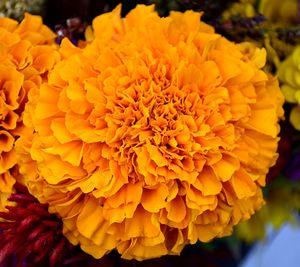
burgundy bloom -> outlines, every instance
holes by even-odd
[[[0,212],[0,219],[5,220],[0,222],[0,267],[35,267],[39,266],[48,267],[79,267],[83,266],[88,267],[108,267],[119,266],[117,263],[119,257],[112,253],[99,260],[95,259],[81,250],[78,246],[72,246],[62,233],[62,220],[55,215],[48,212],[48,205],[39,203],[38,200],[29,194],[26,188],[18,184],[15,186],[18,193],[12,194],[9,199],[12,203],[12,206],[7,206],[8,212]]]
[[[17,204],[14,206],[7,206],[8,212],[1,212],[0,217],[6,221],[0,223],[0,266],[12,266],[12,264],[18,266],[38,266],[42,265],[47,266],[56,266],[61,263],[64,250],[69,250],[71,246],[62,234],[62,225],[61,221],[57,219],[55,215],[49,214],[47,209],[47,205],[39,203],[35,198],[28,194],[21,193],[11,194],[9,200]]]
[[[17,184],[16,187],[18,193],[12,194],[9,199],[12,203],[12,206],[7,206],[8,212],[0,212],[0,217],[3,221],[0,224],[0,267],[34,267],[38,266],[49,267],[53,266],[58,267],[63,266],[67,267],[86,266],[95,266],[103,262],[96,261],[94,258],[80,250],[79,246],[72,246],[62,233],[62,221],[53,214],[48,213],[48,205],[39,203],[37,199],[32,196],[28,193],[27,189]]]

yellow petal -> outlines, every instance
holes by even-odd
[[[297,100],[295,96],[296,92],[298,91],[297,88],[292,87],[289,85],[285,84],[284,83],[281,87],[282,92],[286,100],[291,103],[297,103]]]
[[[298,130],[300,130],[300,107],[298,106],[296,107],[294,107],[291,112],[290,117],[290,121],[293,126]]]

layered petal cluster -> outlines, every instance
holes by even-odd
[[[40,17],[26,14],[24,19],[20,24],[14,20],[6,18],[0,18],[0,210],[3,210],[6,203],[7,196],[12,192],[15,179],[12,169],[16,163],[16,157],[14,147],[15,140],[23,130],[22,115],[27,97],[27,93],[33,88],[38,88],[42,81],[46,79],[46,74],[60,57],[59,53],[55,52],[54,39],[55,35],[47,27],[43,25]]]
[[[246,44],[237,45],[215,33],[213,28],[200,21],[201,14],[190,11],[184,13],[172,12],[169,17],[161,18],[154,12],[153,7],[140,5],[133,10],[124,18],[120,18],[120,6],[110,13],[99,16],[93,21],[94,39],[84,49],[73,47],[67,40],[63,41],[60,52],[63,59],[50,71],[47,83],[43,83],[39,91],[32,91],[24,118],[25,124],[33,127],[34,132],[19,139],[17,145],[21,172],[25,177],[30,192],[42,202],[48,203],[50,212],[55,212],[62,218],[66,237],[74,244],[80,244],[82,249],[97,258],[116,248],[124,258],[141,260],[168,254],[178,254],[186,244],[199,241],[207,242],[214,238],[230,234],[234,225],[250,217],[263,203],[261,188],[264,184],[269,167],[275,163],[279,128],[277,119],[283,115],[283,99],[276,79],[268,75],[261,70],[265,63],[265,51]]]
[[[283,61],[280,65],[278,69],[278,77],[282,84],[281,88],[287,102],[295,104],[291,112],[290,117],[291,124],[298,130],[300,130],[300,67],[299,63],[300,57],[300,48],[299,46],[294,49],[292,54]]]

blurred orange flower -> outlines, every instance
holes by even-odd
[[[283,116],[283,97],[280,92],[277,80],[262,71],[266,56],[265,51],[248,44],[237,45],[215,33],[213,28],[200,21],[201,14],[190,11],[184,13],[172,12],[169,17],[161,18],[154,12],[153,7],[139,5],[124,18],[120,18],[120,5],[112,12],[97,17],[93,22],[93,40],[83,49],[74,47],[67,40],[63,41],[60,52],[63,59],[50,72],[48,82],[43,83],[39,91],[31,91],[24,118],[25,124],[34,128],[31,135],[21,137],[17,142],[20,170],[26,178],[30,192],[42,202],[49,202],[49,210],[61,215],[64,225],[64,233],[73,244],[80,244],[82,249],[98,259],[115,247],[124,258],[141,260],[168,254],[178,254],[187,243],[204,242],[230,234],[234,225],[250,217],[263,203],[261,188],[265,183],[265,177],[269,167],[275,163],[279,129],[278,118]]]
[[[54,34],[50,29],[43,25],[40,17],[26,14],[24,19],[19,25],[18,22],[8,18],[0,18],[0,116],[0,210],[4,210],[8,196],[12,192],[15,181],[16,170],[12,170],[17,162],[14,147],[15,140],[21,133],[24,129],[22,122],[22,114],[27,97],[27,92],[34,87],[38,88],[48,71],[60,57],[54,45]]]

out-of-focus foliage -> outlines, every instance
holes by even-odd
[[[45,0],[1,0],[0,3],[0,17],[8,17],[20,20],[24,17],[24,12],[28,12],[32,14],[41,14],[43,9]]]

